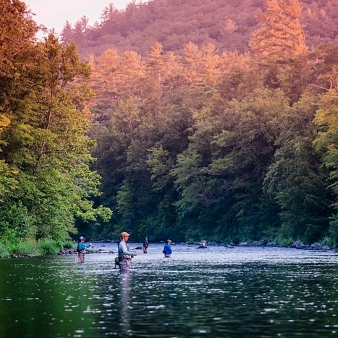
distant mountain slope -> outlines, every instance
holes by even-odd
[[[84,58],[90,55],[99,55],[109,48],[115,49],[120,53],[127,50],[132,50],[142,55],[146,54],[155,42],[160,42],[163,46],[165,51],[172,51],[179,54],[182,49],[189,41],[199,46],[212,42],[220,52],[227,50],[237,50],[241,52],[246,50],[251,33],[259,27],[257,16],[264,8],[265,0],[200,0],[153,0],[143,4],[130,3],[124,11],[118,11],[112,4],[103,10],[102,21],[93,27],[88,26],[88,20],[84,17],[73,25],[66,24],[61,34],[62,42],[75,42],[78,46],[80,55]],[[302,0],[300,2],[303,8],[302,23],[307,34],[307,45],[312,47],[323,43],[337,41],[338,31],[338,0]]]

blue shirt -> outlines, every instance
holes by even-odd
[[[92,245],[81,242],[79,242],[77,248],[78,251],[82,251],[86,248],[90,247]]]
[[[172,251],[171,246],[168,244],[166,244],[164,245],[165,255],[171,255]]]

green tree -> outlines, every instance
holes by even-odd
[[[316,152],[312,143],[317,134],[317,128],[312,122],[316,108],[311,97],[306,95],[291,108],[285,109],[283,114],[279,117],[280,134],[277,140],[278,148],[275,153],[275,160],[269,167],[263,186],[265,192],[276,201],[280,208],[279,214],[281,222],[281,227],[277,232],[280,237],[285,239],[290,238],[303,240],[308,243],[315,241],[324,236],[328,228],[328,218],[330,214],[330,195],[327,189],[327,171],[322,167],[320,153]]]
[[[4,204],[12,213],[1,213],[0,222],[3,228],[12,220],[5,218],[14,216],[17,209],[29,215],[25,224],[31,230],[16,232],[17,237],[28,234],[37,238],[46,237],[57,239],[66,239],[69,233],[76,232],[74,225],[75,219],[86,221],[94,221],[100,217],[104,220],[109,219],[111,212],[104,208],[95,208],[91,199],[98,194],[99,176],[88,168],[92,160],[89,150],[94,144],[86,135],[89,129],[85,102],[91,98],[91,91],[85,86],[80,86],[76,79],[90,75],[88,66],[80,61],[74,44],[63,48],[52,34],[46,40],[30,47],[30,56],[23,65],[22,78],[27,80],[20,83],[19,90],[12,91],[8,104],[7,115],[11,123],[3,132],[4,145],[2,149],[3,160],[17,170],[16,178],[20,184],[3,198]]]
[[[223,211],[227,223],[224,227],[223,233],[228,232],[244,240],[253,239],[260,239],[266,234],[268,229],[276,226],[276,208],[274,203],[269,203],[262,192],[262,185],[268,166],[272,163],[276,145],[275,141],[278,136],[278,126],[274,122],[288,105],[288,101],[281,91],[264,90],[258,89],[244,99],[238,102],[234,100],[223,112],[221,129],[212,139],[212,159],[208,167],[208,172],[210,176],[218,178],[219,197],[221,192],[226,197],[228,210]]]
[[[17,165],[6,158],[6,149],[9,143],[7,136],[8,130],[12,124],[12,116],[16,107],[22,106],[21,101],[29,90],[34,84],[27,73],[26,68],[30,68],[31,60],[34,53],[34,36],[38,29],[36,24],[31,18],[30,13],[23,2],[15,0],[15,1],[0,0],[0,7],[1,14],[0,19],[0,90],[0,199],[3,207],[1,211],[5,212],[6,208],[10,209],[11,205],[6,205],[7,196],[11,194],[19,185]],[[13,228],[10,232],[15,235]],[[1,226],[2,231],[4,226]]]
[[[252,55],[249,53],[240,54],[237,52],[223,52],[220,59],[220,77],[218,87],[222,98],[227,101],[231,101],[232,99],[241,100],[250,94],[254,90],[262,87],[263,85],[261,75],[259,71],[253,62]]]
[[[336,88],[332,88],[321,97],[315,117],[314,121],[320,128],[320,132],[315,141],[316,148],[323,154],[323,164],[329,171],[329,188],[336,197],[338,192],[338,179],[337,181],[338,174],[337,170],[338,156],[338,121],[337,117],[338,109],[338,91]],[[333,213],[330,224],[330,228],[331,236],[336,244],[338,241],[338,213]],[[334,211],[336,211],[338,206],[335,198],[334,204],[333,202]]]

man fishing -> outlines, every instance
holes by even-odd
[[[130,268],[130,263],[132,258],[137,255],[136,251],[135,253],[130,252],[128,246],[127,247],[127,242],[129,239],[130,234],[126,232],[122,232],[120,235],[121,241],[120,241],[118,249],[119,263],[120,272],[123,273],[128,272]]]
[[[142,250],[143,248],[143,253],[147,253],[148,248],[149,244],[148,237],[145,237],[144,242],[143,240]]]
[[[78,241],[77,247],[77,251],[76,262],[79,264],[83,264],[85,260],[85,255],[86,249],[90,247],[93,244],[91,243],[85,243],[85,238],[82,236],[81,236]]]

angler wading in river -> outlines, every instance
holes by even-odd
[[[129,247],[127,246],[127,242],[129,238],[130,234],[126,232],[122,232],[120,235],[121,240],[119,244],[118,250],[119,264],[120,272],[123,273],[128,272],[130,268],[132,258],[137,255],[136,251],[135,253],[129,251]]]
[[[85,238],[82,236],[81,236],[78,241],[77,248],[77,252],[75,260],[75,262],[79,264],[83,264],[85,260],[85,255],[86,249],[90,247],[93,244],[91,243],[85,243]]]

